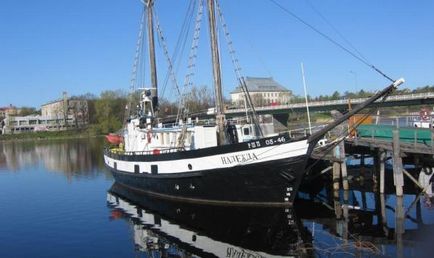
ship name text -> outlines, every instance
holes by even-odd
[[[229,165],[235,163],[242,163],[258,160],[258,158],[255,153],[246,153],[244,154],[240,154],[228,156],[222,156],[221,158],[222,164],[227,165]]]

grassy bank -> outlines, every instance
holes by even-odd
[[[81,138],[93,137],[98,136],[89,129],[78,129],[80,130],[57,131],[36,132],[32,132],[16,134],[12,134],[0,135],[0,141],[8,141],[31,140],[54,140],[58,139]]]

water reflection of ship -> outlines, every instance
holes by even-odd
[[[372,184],[361,184],[357,182],[351,185],[349,191],[333,191],[331,183],[323,178],[311,184],[315,192],[310,192],[303,186],[299,192],[294,206],[299,217],[306,223],[312,222],[321,225],[323,230],[345,241],[352,241],[356,244],[369,246],[373,251],[379,252],[383,255],[388,255],[402,257],[406,253],[420,254],[424,249],[419,248],[426,243],[425,239],[432,239],[434,230],[434,216],[433,211],[424,207],[423,196],[415,191],[407,191],[403,198],[390,194],[381,194],[377,191],[373,191]]]
[[[13,171],[21,169],[28,166],[32,166],[40,164],[44,166],[49,171],[61,171],[69,178],[78,174],[89,174],[97,167],[103,167],[102,161],[99,155],[101,153],[99,144],[102,142],[96,139],[92,140],[84,139],[75,139],[71,140],[52,141],[30,142],[16,142],[0,143],[0,168],[3,167]]]
[[[251,208],[208,206],[158,200],[148,197],[117,184],[114,184],[107,194],[108,205],[112,208],[112,217],[119,217],[126,218],[134,227],[134,240],[138,249],[151,253],[164,254],[168,252],[175,252],[179,254],[190,254],[202,257],[252,257],[311,256],[310,249],[311,238],[310,233],[302,225],[295,215],[292,209],[276,208]]]

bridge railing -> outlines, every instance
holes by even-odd
[[[355,99],[345,99],[325,101],[317,101],[309,102],[309,107],[322,106],[344,105],[350,102],[353,104],[361,103],[367,100],[369,98],[357,98]],[[386,102],[395,101],[399,101],[412,100],[421,99],[434,98],[434,92],[429,92],[427,93],[408,94],[404,95],[395,95],[389,96],[386,100]],[[256,111],[263,111],[281,109],[301,108],[306,107],[306,103],[295,103],[293,104],[277,105],[271,106],[259,107],[255,107]],[[227,113],[237,113],[244,112],[245,108],[239,108],[237,109],[230,109],[225,112]]]

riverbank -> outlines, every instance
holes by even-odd
[[[10,134],[0,135],[0,142],[15,141],[41,140],[57,140],[61,139],[82,138],[86,138],[95,137],[99,136],[91,130],[87,129],[81,129],[77,130],[57,131],[34,132],[15,134]]]

